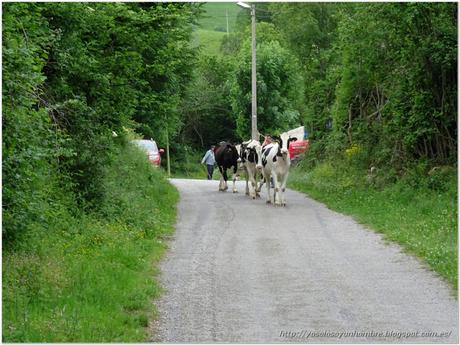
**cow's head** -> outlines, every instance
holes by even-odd
[[[237,162],[239,158],[239,156],[238,152],[236,148],[233,144],[229,143],[228,143],[226,148],[225,151],[227,153],[228,157],[231,157],[231,160]]]
[[[243,162],[242,157],[242,145],[240,144],[236,145],[235,146],[235,147],[237,151],[239,157],[238,158],[237,162],[239,163]]]
[[[251,162],[252,163],[257,163],[260,156],[262,147],[261,146],[260,142],[256,140],[250,140],[241,144],[241,154],[240,152],[241,159],[243,163],[247,161]]]
[[[216,160],[219,165],[219,162],[223,162],[224,160],[228,162],[234,162],[236,165],[239,158],[239,153],[238,153],[236,148],[233,144],[226,142],[220,142],[217,146],[215,150],[215,154]]]
[[[251,140],[246,146],[246,159],[249,161],[253,163],[257,163],[259,158],[261,154],[261,145],[259,141],[255,140]]]
[[[247,143],[243,142],[240,146],[238,152],[238,153],[240,157],[240,161],[244,163],[245,162],[247,158],[246,153],[246,149]]]
[[[292,139],[287,133],[283,133],[280,137],[280,143],[279,141],[280,147],[280,151],[282,155],[287,155],[288,153],[289,146],[290,142],[298,140],[297,139],[296,137],[292,137]]]

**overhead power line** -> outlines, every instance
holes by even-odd
[[[226,16],[225,15],[221,16],[217,15],[212,15],[214,16],[204,17],[204,19],[213,18],[226,18]],[[257,18],[271,18],[271,16],[264,16],[256,15]],[[228,18],[239,18],[236,16],[230,16],[229,14]],[[246,17],[250,17],[249,15]]]

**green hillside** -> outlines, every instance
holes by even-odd
[[[228,15],[228,20],[229,32],[233,32],[235,28],[236,19],[238,12],[242,9],[235,3],[219,3],[215,2],[213,3],[207,3],[203,6],[206,12],[200,20],[199,19],[200,28],[204,30],[226,32],[227,30],[227,13]]]
[[[193,35],[194,46],[199,47],[204,54],[211,55],[219,55],[221,43],[223,38],[227,32],[227,15],[228,17],[228,30],[230,33],[235,31],[237,14],[242,9],[235,3],[215,3],[206,3],[203,7],[205,12],[199,20],[199,26],[195,28]]]

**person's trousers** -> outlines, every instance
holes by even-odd
[[[207,165],[207,171],[208,173],[207,178],[208,180],[212,180],[213,171],[214,169],[214,165]]]

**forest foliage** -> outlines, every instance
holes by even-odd
[[[365,153],[367,166],[393,167],[397,175],[404,173],[407,164],[420,160],[430,161],[431,166],[456,163],[457,139],[457,7],[456,3],[367,3],[357,4],[303,3],[257,3],[256,7],[257,19],[257,84],[259,131],[265,134],[284,130],[298,124],[306,125],[312,144],[312,157],[319,160],[339,154],[356,145]],[[251,108],[250,61],[250,17],[248,11],[241,9],[236,20],[236,30],[222,40],[221,53],[216,58],[231,77],[220,82],[220,97],[211,99],[216,113],[228,113],[234,124],[226,139],[243,140],[249,136],[249,117]],[[198,128],[200,143],[205,146],[214,141],[213,132],[205,128]],[[185,140],[197,143],[193,137]]]
[[[125,141],[125,128],[131,128],[145,137],[153,137],[163,144],[167,130],[172,137],[178,132],[183,122],[178,106],[192,72],[195,54],[190,45],[191,27],[200,11],[199,6],[189,4],[117,3],[4,3],[3,11],[3,238],[7,246],[12,243],[34,224],[44,224],[55,216],[56,206],[63,204],[71,210],[94,211],[104,198],[103,180],[105,167],[113,160],[116,151]]]

